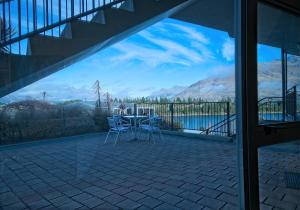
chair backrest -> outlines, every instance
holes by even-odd
[[[121,124],[122,123],[122,119],[120,115],[113,115],[112,117],[115,121],[117,124]]]
[[[118,127],[116,122],[114,118],[112,117],[107,117],[109,127],[112,128],[117,128]]]
[[[132,115],[133,113],[132,108],[127,108],[126,113],[128,115]]]
[[[150,125],[156,127],[160,127],[162,123],[162,121],[161,117],[157,116],[153,116],[149,118]]]

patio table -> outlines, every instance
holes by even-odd
[[[149,116],[141,115],[126,115],[128,116],[123,116],[124,118],[129,120],[131,124],[133,121],[134,129],[134,139],[132,140],[138,140],[137,137],[137,133],[138,123],[139,125],[138,121],[143,119],[147,119],[148,117]]]

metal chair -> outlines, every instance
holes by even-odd
[[[116,145],[119,139],[119,137],[120,133],[124,133],[128,132],[129,128],[130,127],[126,127],[121,124],[117,124],[119,123],[114,119],[116,118],[111,117],[107,117],[109,128],[109,132],[108,132],[104,143],[105,145],[107,141],[110,134],[111,133],[116,133],[117,135],[115,139],[115,145]]]
[[[150,141],[153,137],[154,132],[159,134],[159,139],[162,140],[162,134],[161,129],[162,119],[158,116],[152,116],[145,120],[140,121],[139,125],[139,129],[142,131],[148,132],[148,140]],[[155,141],[154,142],[155,144]]]
[[[120,125],[124,127],[128,127],[128,129],[130,129],[132,136],[133,134],[133,129],[132,122],[130,120],[126,120],[119,115],[113,115],[114,120],[116,121],[118,125]]]

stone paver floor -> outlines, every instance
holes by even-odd
[[[103,145],[105,134],[93,134],[87,135],[0,148],[0,209],[163,209],[167,210],[178,209],[236,209],[238,202],[238,190],[236,146],[232,143],[205,141],[173,136],[164,136],[163,140],[155,144],[146,142],[122,142],[116,146],[109,144]],[[298,151],[264,149],[260,153],[261,209],[300,209],[300,203],[299,190],[287,188],[282,178],[285,170],[300,171]]]

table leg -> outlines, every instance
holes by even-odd
[[[137,118],[134,118],[134,122],[135,132],[134,140],[137,140]]]

